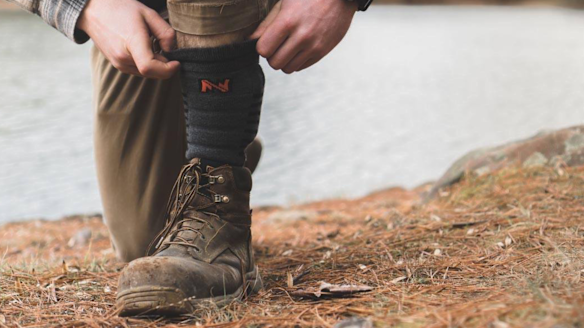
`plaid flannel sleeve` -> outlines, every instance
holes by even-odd
[[[88,0],[7,0],[16,3],[25,10],[42,17],[44,21],[64,34],[70,39],[80,44],[85,42],[90,38],[83,31],[76,29],[77,21]]]

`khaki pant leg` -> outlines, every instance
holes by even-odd
[[[148,245],[164,225],[166,204],[174,182],[183,164],[186,144],[185,138],[184,113],[178,75],[165,81],[146,79],[124,74],[113,67],[95,46],[92,51],[92,64],[95,95],[95,153],[97,173],[104,212],[105,222],[109,229],[113,245],[120,259],[128,261],[145,255]]]
[[[267,16],[270,10],[278,0],[168,0],[167,4],[171,26],[178,32],[190,35],[205,36],[215,36],[234,32],[243,31],[251,27],[250,34],[253,32],[253,28]]]

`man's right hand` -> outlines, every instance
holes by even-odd
[[[112,65],[124,73],[131,74],[148,78],[165,79],[170,78],[178,69],[180,64],[176,61],[168,61],[164,56],[153,52],[151,36],[157,37],[163,51],[172,51],[175,46],[175,32],[167,22],[155,11],[135,0],[90,0],[83,11],[77,23],[77,27],[87,33]]]

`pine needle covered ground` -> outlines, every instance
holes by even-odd
[[[0,270],[0,326],[42,327],[51,325],[101,327],[184,325],[205,325],[214,327],[265,326],[314,326],[331,327],[341,320],[351,317],[368,318],[375,326],[422,327],[462,327],[479,326],[502,327],[583,327],[584,320],[584,168],[562,169],[541,168],[526,170],[506,170],[478,178],[467,178],[424,206],[419,204],[419,190],[392,189],[353,201],[334,200],[286,208],[262,208],[254,213],[255,252],[266,286],[265,290],[245,302],[236,302],[223,309],[205,308],[192,316],[170,320],[157,318],[119,318],[114,305],[117,277],[124,264],[117,262],[109,246],[108,234],[99,217],[76,217],[54,222],[37,221],[0,226],[0,249],[3,255]],[[320,285],[322,281],[333,284],[368,285],[374,290],[343,298],[333,298],[326,292],[318,298],[294,297]],[[78,235],[92,231],[87,243]]]

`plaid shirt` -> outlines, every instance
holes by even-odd
[[[85,43],[89,38],[84,32],[76,29],[77,21],[88,0],[7,0],[16,3],[25,10],[42,17],[43,20],[64,34],[70,39],[78,43]]]
[[[27,11],[42,17],[44,21],[61,32],[70,39],[80,44],[86,42],[89,38],[86,33],[76,28],[77,21],[88,0],[6,0],[15,3]],[[166,0],[137,0],[145,5],[159,12],[166,10]]]

